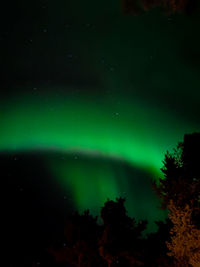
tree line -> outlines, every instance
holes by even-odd
[[[145,238],[143,234],[148,222],[144,220],[137,222],[135,219],[128,216],[124,205],[125,199],[121,198],[106,201],[101,209],[101,214],[102,224],[97,224],[97,217],[93,217],[87,209],[83,214],[75,213],[67,220],[65,227],[65,236],[63,246],[49,248],[49,252],[53,257],[55,264],[67,264],[65,266],[83,267],[102,266],[108,267],[121,266],[131,266],[174,267],[200,267],[200,158],[200,133],[192,133],[184,136],[184,141],[179,143],[175,149],[171,152],[166,153],[163,163],[162,171],[164,176],[157,181],[152,181],[152,185],[161,202],[161,208],[168,211],[168,218],[164,221],[159,221],[155,222],[158,228],[157,232],[148,234]]]

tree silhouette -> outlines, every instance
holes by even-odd
[[[102,266],[114,267],[115,265],[120,267],[136,266],[140,266],[143,264],[141,260],[142,254],[141,255],[142,241],[141,236],[142,232],[146,227],[147,221],[141,221],[138,223],[133,219],[127,216],[124,204],[125,199],[119,198],[114,201],[107,200],[101,210],[101,217],[103,221],[103,225],[97,225],[97,219],[90,215],[88,209],[82,216],[77,212],[67,220],[65,228],[65,246],[57,249],[50,248],[49,252],[54,255],[56,262],[65,263],[70,263],[70,266],[83,267]]]
[[[200,133],[195,133],[193,134],[189,134],[184,136],[184,141],[179,143],[176,149],[171,153],[167,152],[165,156],[164,162],[164,167],[161,169],[164,175],[164,179],[159,179],[159,183],[157,185],[154,181],[154,187],[162,201],[162,207],[165,208],[169,205],[170,201],[172,200],[175,206],[184,208],[187,204],[194,208],[198,208],[200,203],[200,171],[199,164],[200,142]]]
[[[99,240],[99,252],[101,257],[105,259],[109,267],[110,267],[112,263],[119,263],[120,260],[124,260],[123,266],[139,266],[143,263],[140,261],[139,244],[139,240],[142,232],[146,227],[147,221],[142,221],[138,224],[136,224],[136,221],[126,215],[126,210],[124,204],[125,199],[119,197],[116,201],[112,201],[108,200],[104,205],[104,206],[101,210],[101,217],[103,221],[103,231],[102,235]]]
[[[147,221],[142,221],[138,222],[127,215],[124,198],[118,198],[115,200],[107,200],[101,210],[102,225],[97,225],[97,217],[95,218],[91,215],[88,210],[81,215],[77,212],[67,220],[65,230],[65,246],[56,250],[51,250],[57,262],[65,262],[75,267],[93,267],[91,266],[104,267],[149,266],[156,267],[200,267],[200,169],[199,165],[200,159],[199,155],[200,151],[200,133],[185,135],[183,142],[179,143],[172,153],[166,153],[162,170],[165,178],[160,178],[158,183],[154,183],[155,189],[161,199],[163,209],[168,209],[169,215],[165,222],[156,222],[159,230],[155,233],[148,234],[146,239],[141,235],[146,227]]]
[[[167,254],[175,259],[175,266],[194,266],[200,266],[200,219],[200,174],[199,163],[200,159],[199,155],[200,151],[200,133],[195,133],[184,136],[184,141],[179,143],[176,149],[171,153],[167,152],[162,170],[164,174],[164,179],[160,179],[158,184],[154,183],[155,188],[162,201],[162,207],[169,209],[169,217],[173,225],[170,232],[171,240],[166,242],[167,246],[170,252]]]

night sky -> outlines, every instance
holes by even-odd
[[[7,182],[6,190],[8,207],[14,210],[13,202],[19,203],[18,209],[22,217],[26,209],[31,218],[40,218],[39,227],[50,219],[49,214],[62,213],[65,208],[83,210],[87,208],[97,215],[107,198],[113,199],[120,196],[125,197],[129,214],[139,219],[147,218],[153,230],[153,221],[164,217],[164,213],[158,209],[159,203],[150,185],[150,180],[159,178],[165,152],[175,147],[178,141],[182,141],[185,133],[200,131],[200,37],[199,33],[200,21],[198,8],[189,16],[184,14],[166,15],[157,9],[146,12],[138,16],[125,16],[121,9],[120,1],[65,0],[55,1],[34,0],[20,1],[1,5],[1,25],[0,46],[1,50],[0,113],[0,149],[3,166],[2,179]]]

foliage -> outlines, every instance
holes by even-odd
[[[173,225],[170,232],[171,240],[166,242],[167,246],[170,252],[167,254],[175,259],[174,266],[200,266],[200,198],[200,170],[199,166],[200,158],[199,154],[200,152],[200,133],[189,134],[184,136],[184,141],[178,144],[177,148],[171,153],[167,152],[165,156],[164,165],[162,171],[164,175],[164,179],[160,179],[158,184],[154,183],[154,187],[161,199],[163,208],[168,208],[169,212],[169,217]]]
[[[195,267],[200,266],[200,230],[195,227],[192,222],[192,210],[190,206],[186,204],[185,208],[177,208],[174,204],[172,200],[168,206],[169,212],[170,210],[169,217],[173,224],[171,231],[171,241],[167,242],[167,246],[170,251],[167,255],[174,257],[177,263],[177,266],[191,266]]]

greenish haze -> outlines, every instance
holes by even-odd
[[[139,220],[142,219],[148,219],[149,223],[149,229],[155,229],[154,221],[164,218],[165,214],[164,212],[158,209],[159,202],[150,185],[150,181],[152,177],[148,172],[140,168],[128,165],[126,162],[118,159],[110,159],[97,155],[89,155],[73,153],[68,154],[64,153],[58,153],[57,156],[52,156],[50,153],[46,160],[47,167],[51,169],[51,173],[59,177],[56,182],[66,190],[66,198],[81,212],[87,208],[89,208],[92,214],[99,215],[104,202],[108,199],[114,199],[117,197],[125,197],[126,201],[125,204],[130,216],[134,217]]]
[[[62,187],[69,188],[73,194],[73,201],[78,209],[91,208],[94,214],[108,197],[126,196],[128,211],[137,217],[147,217],[153,220],[162,215],[158,209],[156,199],[148,190],[144,180],[156,179],[161,175],[160,170],[165,152],[175,147],[178,141],[182,140],[184,134],[200,130],[200,116],[199,101],[200,97],[199,54],[200,40],[199,33],[200,23],[198,11],[191,16],[177,14],[169,17],[162,14],[158,9],[147,12],[138,17],[124,16],[121,11],[119,1],[112,0],[96,2],[92,0],[61,1],[47,1],[43,7],[40,0],[16,3],[16,17],[10,17],[2,35],[1,49],[5,83],[1,83],[0,108],[0,151],[19,152],[17,151],[47,150],[74,156],[65,160],[45,158],[47,166]],[[124,163],[131,167],[131,171],[127,171]]]
[[[99,214],[99,209],[108,198],[113,199],[124,195],[127,199],[127,206],[129,213],[137,218],[148,218],[152,229],[152,221],[163,217],[163,213],[157,209],[158,201],[150,189],[149,180],[159,178],[160,170],[165,151],[175,146],[176,142],[181,140],[186,131],[195,129],[192,123],[186,125],[172,115],[168,114],[144,104],[136,99],[131,101],[119,95],[120,107],[105,100],[103,106],[99,99],[82,97],[78,99],[71,94],[65,94],[63,98],[51,93],[29,98],[25,93],[17,100],[13,99],[6,103],[1,103],[1,114],[0,123],[1,127],[0,138],[0,150],[12,152],[18,151],[45,150],[66,154],[73,156],[65,161],[58,159],[45,158],[47,167],[57,179],[57,182],[71,192],[75,206],[81,211],[89,207],[94,214]],[[125,162],[131,166],[132,170],[136,169],[143,170],[143,174],[126,170]],[[117,162],[113,165],[110,160]]]
[[[179,120],[155,108],[142,103],[137,100],[129,102],[128,99],[119,98],[120,102],[120,107],[105,100],[103,104],[94,100],[83,98],[76,99],[71,96],[65,95],[65,98],[61,98],[50,95],[45,95],[38,97],[33,97],[21,96],[21,100],[10,102],[1,106],[2,115],[0,119],[1,130],[0,137],[0,146],[1,150],[22,150],[43,149],[62,150],[68,152],[82,152],[90,154],[97,154],[109,157],[120,158],[136,166],[148,169],[157,174],[161,166],[163,157],[166,150],[174,146],[177,141],[181,139],[188,128],[191,130],[197,129],[191,124],[185,125]]]

